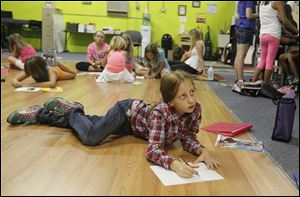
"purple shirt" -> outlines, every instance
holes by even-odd
[[[255,12],[256,14],[256,10],[254,1],[239,1],[238,4],[238,8],[237,10],[240,17],[240,18],[236,23],[237,28],[250,28],[254,30],[255,30],[256,19],[250,19],[252,20],[247,19],[246,14],[246,10],[247,8],[251,8],[254,14]]]

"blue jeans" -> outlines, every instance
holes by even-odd
[[[54,112],[51,112],[43,108],[38,112],[37,117],[37,121],[40,123],[58,127],[71,128],[80,140],[82,144],[90,146],[98,145],[102,141],[107,137],[112,134],[124,134],[128,135],[132,134],[129,111],[130,111],[134,99],[129,99],[125,100],[119,101],[110,109],[105,116],[95,116],[85,115],[83,110],[78,108],[72,108],[68,110],[62,115],[60,115]]]

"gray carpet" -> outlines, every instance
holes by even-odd
[[[226,87],[222,86],[217,82],[212,81],[208,82],[209,86],[213,89],[218,96],[239,120],[244,123],[250,123],[254,125],[249,133],[253,136],[258,140],[262,140],[266,151],[271,156],[272,160],[276,163],[291,177],[294,171],[299,171],[299,98],[297,95],[296,102],[297,107],[294,122],[293,132],[291,141],[289,143],[279,142],[271,140],[273,130],[275,123],[275,118],[276,114],[277,106],[273,104],[272,100],[267,98],[259,97],[242,96],[238,94],[231,91],[231,87]],[[235,74],[227,72],[218,72],[216,73],[228,80],[229,84],[233,84],[235,79]],[[246,81],[251,78],[252,74],[245,74]]]

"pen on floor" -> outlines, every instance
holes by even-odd
[[[179,160],[182,162],[183,162],[187,165],[191,167],[183,158],[179,156]],[[197,170],[195,174],[199,176],[200,177],[199,173],[198,172]]]

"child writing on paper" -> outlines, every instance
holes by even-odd
[[[170,67],[167,60],[165,56],[164,50],[163,50],[156,45],[157,44],[152,43],[152,44],[147,45],[145,49],[145,58],[146,62],[144,62],[144,66],[145,64],[148,68],[148,73],[146,74],[146,78],[154,79],[155,78],[161,78],[165,73],[170,72]]]
[[[26,43],[21,35],[17,33],[13,33],[8,37],[9,49],[12,54],[7,57],[7,59],[10,63],[10,68],[14,69],[23,70],[24,70],[24,64],[27,58],[34,56],[36,56],[36,52],[35,50],[30,44]]]
[[[98,72],[103,70],[106,64],[108,51],[109,51],[109,46],[108,44],[104,42],[105,38],[105,35],[103,31],[96,31],[94,34],[94,42],[90,44],[89,45],[87,51],[87,61],[89,62],[78,62],[76,65],[76,69],[80,71],[87,71]]]
[[[127,54],[125,50],[126,46],[126,43],[123,37],[119,36],[114,36],[111,40],[110,45],[110,49],[111,49],[108,55],[107,62],[107,63],[104,70],[103,71],[99,76],[96,81],[97,82],[132,82],[134,81],[134,77],[132,73],[130,72],[132,69],[132,65],[130,65],[126,64]]]
[[[195,87],[191,77],[181,71],[168,72],[162,77],[160,85],[160,91],[163,99],[157,104],[150,106],[142,100],[132,99],[128,99],[119,101],[103,116],[93,116],[85,115],[82,104],[68,101],[62,98],[54,98],[47,100],[44,104],[44,108],[40,107],[31,107],[26,110],[19,110],[11,113],[7,118],[7,122],[11,124],[34,123],[38,123],[47,124],[53,126],[71,128],[82,143],[89,146],[93,146],[97,145],[107,137],[112,134],[120,134],[133,135],[148,141],[148,145],[145,152],[147,159],[154,163],[167,169],[174,170],[180,177],[192,177],[197,171],[169,154],[165,148],[179,139],[184,149],[189,152],[199,156],[193,163],[196,168],[196,163],[204,161],[209,168],[217,167],[220,165],[199,142],[196,135],[199,130],[199,126],[201,119],[201,106],[195,99]]]
[[[73,79],[76,77],[76,73],[68,67],[62,63],[58,62],[57,61],[55,65],[47,65],[46,61],[43,57],[39,56],[36,56],[28,58],[24,66],[24,71],[17,76],[17,77],[13,79],[12,86],[16,88],[24,86],[29,86],[48,87],[52,88],[56,87],[56,84],[58,80],[64,80]],[[35,84],[29,84],[27,85],[21,82],[31,76],[37,83]]]

